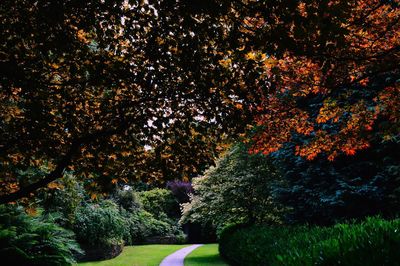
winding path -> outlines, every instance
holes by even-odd
[[[181,249],[175,252],[164,258],[160,265],[161,266],[184,266],[184,258],[190,253],[197,248],[203,245],[201,244],[196,244]]]

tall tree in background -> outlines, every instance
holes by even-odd
[[[222,157],[217,160],[215,167],[211,167],[206,171],[204,175],[193,179],[193,187],[194,191],[190,202],[182,204],[183,208],[181,222],[184,223],[191,222],[203,224],[203,225],[210,224],[219,229],[231,223],[247,223],[251,224],[256,223],[260,224],[265,223],[272,224],[279,223],[283,209],[273,198],[273,186],[281,182],[280,177],[272,164],[270,158],[261,154],[249,154],[245,145],[239,143],[230,148]]]

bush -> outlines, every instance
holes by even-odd
[[[87,203],[79,208],[76,213],[74,228],[78,240],[82,245],[86,251],[90,251],[92,249],[98,250],[98,257],[92,259],[110,258],[119,254],[120,250],[115,248],[123,246],[123,238],[126,233],[126,223],[124,218],[120,213],[118,206],[113,202],[109,200],[105,200],[97,204],[93,204]],[[101,254],[101,250],[104,250],[103,254]]]
[[[170,190],[157,188],[147,191],[138,192],[139,199],[143,206],[144,210],[152,214],[156,217],[165,214],[170,217],[180,217],[180,209],[179,204]]]
[[[74,230],[80,243],[92,260],[108,258],[118,255],[119,249],[123,244],[129,245],[149,242],[150,240],[157,244],[157,239],[169,238],[168,243],[175,243],[182,240],[183,233],[175,220],[168,217],[164,211],[171,207],[172,203],[176,203],[170,191],[157,189],[153,191],[142,192],[140,200],[138,197],[139,193],[132,190],[128,190],[118,191],[113,195],[112,200],[104,200],[100,201],[96,204],[92,203],[86,203],[77,209],[75,217]],[[144,205],[158,215],[156,215],[145,210],[140,201],[143,198]],[[162,198],[157,200],[155,196],[159,196]],[[89,260],[87,255],[83,260]]]
[[[44,210],[49,213],[58,213],[62,216],[60,221],[57,222],[66,228],[72,229],[74,224],[75,214],[76,210],[84,199],[84,190],[81,184],[77,180],[75,176],[71,172],[66,172],[63,178],[53,183],[59,188],[48,190],[44,190],[40,193],[39,197],[41,206],[43,206]]]
[[[74,258],[74,254],[78,254],[82,252],[75,240],[72,232],[64,229],[55,223],[55,218],[50,215],[42,215],[30,216],[26,214],[22,208],[14,206],[0,206],[0,252],[1,264],[6,265],[69,265],[75,262]]]
[[[142,208],[142,204],[140,202],[137,192],[131,189],[126,189],[128,190],[117,190],[115,194],[113,195],[113,199],[118,205],[119,206],[128,211],[133,212],[140,210]]]
[[[220,240],[220,253],[233,265],[340,265],[400,265],[400,223],[400,219],[388,221],[377,218],[369,218],[361,223],[339,224],[332,227],[278,227],[256,226],[249,227],[241,226],[229,227],[222,232]]]
[[[126,220],[128,229],[124,237],[125,243],[130,245],[134,244],[145,243],[150,239],[156,237],[170,237],[176,240],[171,240],[171,242],[176,243],[181,243],[186,237],[175,222],[165,217],[162,219],[155,219],[153,215],[143,210],[133,213],[126,212],[124,215]]]
[[[124,239],[127,244],[132,244],[141,243],[145,242],[145,239],[151,236],[159,236],[171,233],[170,232],[170,226],[168,223],[160,221],[156,219],[149,213],[145,211],[141,210],[141,211],[133,213],[127,213],[126,219],[128,226],[128,234],[125,235]]]

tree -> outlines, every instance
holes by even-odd
[[[144,179],[148,181],[185,176],[189,177],[201,166],[211,163],[220,138],[243,131],[245,124],[251,125],[248,133],[253,143],[252,152],[270,153],[279,150],[285,143],[296,140],[293,152],[310,160],[322,155],[332,160],[342,153],[350,155],[368,147],[373,140],[398,141],[399,117],[399,1],[368,0],[302,1],[278,0],[270,1],[226,0],[187,1],[129,1],[117,0],[97,2],[8,0],[1,3],[1,36],[0,151],[2,177],[0,202],[12,201],[27,195],[60,177],[66,168],[74,169],[77,175],[85,177],[90,190],[99,190],[126,178]],[[18,180],[16,170],[43,164],[50,165],[47,175]]]
[[[211,163],[216,153],[218,141],[238,126],[238,121],[245,121],[236,103],[241,99],[233,89],[221,90],[214,89],[225,81],[217,75],[223,67],[218,63],[227,44],[227,23],[221,23],[227,10],[223,2],[209,1],[192,3],[188,1],[48,1],[8,0],[1,3],[0,67],[1,71],[0,116],[0,165],[1,169],[0,202],[5,203],[25,197],[61,177],[66,169],[73,171],[75,175],[85,179],[86,188],[92,191],[101,191],[115,183],[130,179],[150,181],[189,176],[201,166]],[[48,171],[44,174],[21,178],[17,171],[48,165]]]
[[[368,216],[377,215],[391,218],[397,216],[400,211],[399,207],[400,193],[400,182],[399,145],[373,143],[371,148],[361,151],[355,156],[340,156],[332,162],[319,157],[311,161],[293,154],[292,149],[293,143],[287,145],[274,154],[275,162],[285,181],[285,185],[276,187],[277,201],[283,205],[288,206],[291,211],[286,214],[286,220],[290,223],[300,223],[329,225],[339,221],[350,219],[361,219]]]
[[[249,107],[254,115],[255,121],[247,135],[252,145],[250,152],[273,155],[280,165],[287,187],[281,189],[282,202],[294,208],[289,219],[298,222],[331,223],[336,219],[359,217],[377,213],[392,215],[398,212],[398,157],[400,121],[399,105],[400,13],[399,1],[339,1],[277,1],[233,1],[243,24],[237,28],[237,41],[242,48],[227,52],[221,63],[244,88],[257,92],[261,101]]]
[[[171,191],[167,189],[156,188],[147,191],[143,191],[137,192],[139,199],[143,206],[144,210],[150,213],[154,216],[159,218],[166,215],[166,216],[176,218],[180,216],[179,205],[177,200]]]
[[[320,1],[307,0],[303,1],[255,1],[249,4],[244,1],[234,1],[243,7],[239,12],[244,25],[238,28],[238,41],[243,47],[225,54],[222,64],[248,88],[259,92],[260,102],[251,107],[256,121],[247,134],[252,145],[251,152],[274,155],[281,165],[287,186],[282,195],[285,203],[293,207],[292,219],[299,222],[331,223],[335,219],[358,217],[376,213],[388,215],[398,212],[398,155],[395,151],[399,148],[400,116],[399,110],[400,74],[399,62],[400,56],[400,2],[372,0],[364,1]]]
[[[193,184],[194,192],[189,203],[182,204],[183,208],[183,213],[181,222],[197,222],[203,224],[212,223],[212,225],[220,229],[225,225],[232,223],[274,223],[279,222],[280,216],[283,209],[273,200],[272,185],[279,182],[278,176],[272,166],[270,159],[263,155],[252,155],[248,154],[246,145],[241,144],[237,144],[230,149],[225,155],[216,162],[216,166],[207,170],[204,175],[193,180]]]
[[[167,189],[169,189],[180,204],[185,203],[190,201],[190,196],[193,192],[193,188],[191,182],[187,182],[178,180],[173,180],[175,181],[168,181],[166,185]]]
[[[255,118],[255,124],[251,132],[253,145],[252,152],[269,154],[282,148],[285,143],[294,141],[298,144],[292,147],[294,153],[310,160],[322,155],[333,161],[340,154],[354,155],[356,151],[368,148],[373,141],[398,141],[399,123],[399,93],[400,1],[361,0],[341,1],[316,1],[312,0],[292,1],[278,0],[276,1],[234,1],[238,15],[241,19],[243,25],[237,28],[237,43],[243,47],[226,53],[221,63],[236,77],[235,82],[252,91],[257,91],[261,102],[251,107]]]

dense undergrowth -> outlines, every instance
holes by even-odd
[[[59,226],[55,222],[56,217],[49,215],[44,215],[40,212],[35,215],[29,215],[24,212],[23,208],[12,206],[0,206],[0,256],[2,265],[12,265],[19,266],[34,265],[43,266],[70,265],[75,262],[74,255],[82,252],[74,238],[74,233]]]

